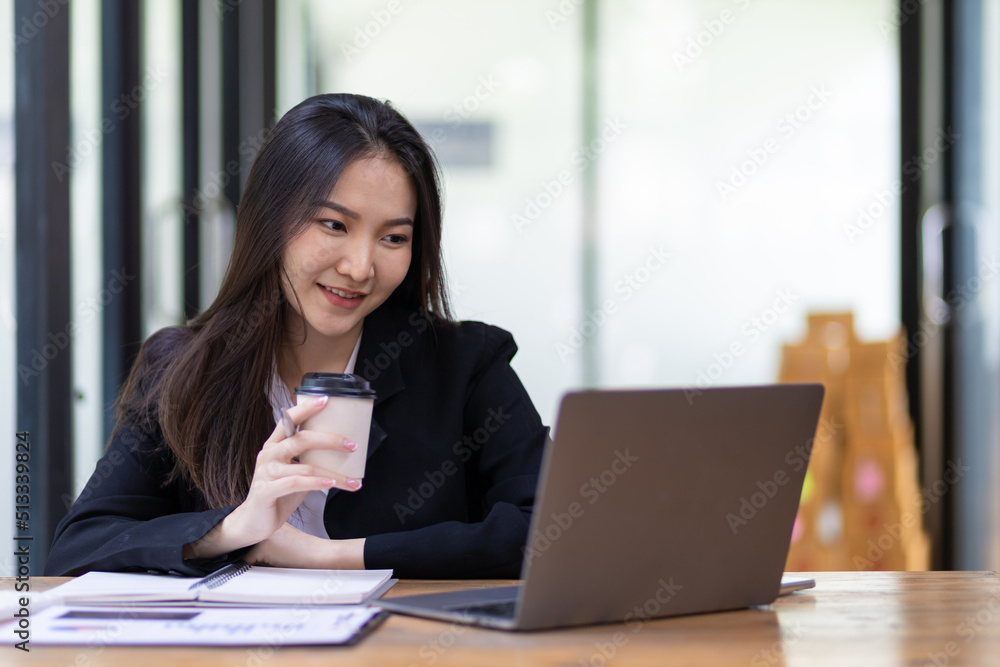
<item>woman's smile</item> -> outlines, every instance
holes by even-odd
[[[317,284],[323,291],[325,297],[332,305],[343,308],[352,309],[356,308],[361,305],[362,301],[367,295],[363,293],[326,286],[321,284]]]

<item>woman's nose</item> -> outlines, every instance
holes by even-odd
[[[362,283],[374,276],[374,266],[373,259],[374,249],[373,244],[363,240],[359,240],[348,245],[345,253],[336,264],[337,271],[343,275],[348,275],[355,283]]]

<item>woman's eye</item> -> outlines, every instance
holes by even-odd
[[[345,225],[341,222],[334,220],[321,220],[321,223],[329,229],[333,231],[342,231],[346,229]]]
[[[385,237],[388,242],[395,245],[404,244],[407,240],[407,236],[400,234],[393,234]]]

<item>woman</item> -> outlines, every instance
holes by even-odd
[[[240,205],[230,266],[214,304],[186,326],[163,329],[147,339],[118,398],[116,429],[94,475],[57,529],[47,565],[49,575],[77,574],[89,570],[137,570],[199,575],[237,559],[274,566],[336,568],[392,568],[399,577],[518,577],[547,432],[509,363],[517,348],[508,332],[480,323],[450,321],[441,256],[441,211],[436,166],[429,149],[411,125],[386,103],[355,95],[319,95],[299,104],[277,123],[253,164]],[[308,371],[354,372],[370,381],[376,395],[364,483],[297,461],[307,449],[353,450],[355,444],[341,436],[297,428],[323,407],[322,399],[294,407],[293,388]],[[292,422],[290,430],[282,425],[283,412]]]

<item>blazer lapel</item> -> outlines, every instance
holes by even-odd
[[[400,328],[397,323],[404,320],[395,320],[392,316],[392,311],[383,305],[365,318],[360,349],[354,371],[358,375],[369,381],[376,393],[375,408],[405,387],[402,376],[400,361],[403,349],[396,340]]]
[[[387,438],[387,433],[379,424],[377,419],[381,412],[380,405],[387,399],[405,388],[402,375],[399,356],[392,358],[385,348],[394,349],[389,344],[396,341],[398,333],[391,312],[384,304],[365,318],[360,347],[353,373],[369,381],[376,394],[366,460],[370,459],[374,453]],[[328,491],[328,498],[340,491],[335,488]]]

